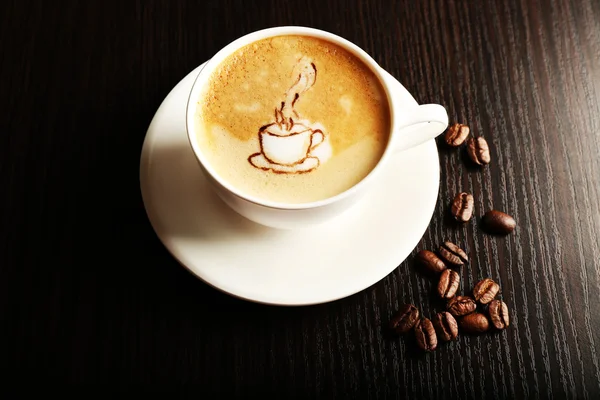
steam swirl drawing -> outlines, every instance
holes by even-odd
[[[323,126],[317,122],[312,122],[302,118],[295,109],[295,105],[300,101],[301,95],[310,89],[315,84],[317,76],[317,69],[314,63],[307,57],[302,57],[295,66],[292,73],[295,81],[285,94],[285,100],[281,102],[280,107],[275,109],[273,122],[259,128],[258,135],[260,146],[260,151],[249,156],[248,161],[254,167],[266,171],[283,174],[292,174],[307,173],[315,170],[328,159],[331,153],[327,135]]]

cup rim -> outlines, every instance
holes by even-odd
[[[204,171],[210,175],[213,180],[229,192],[237,197],[253,204],[273,209],[284,210],[301,210],[317,208],[338,202],[353,195],[372,180],[392,151],[393,134],[396,130],[396,120],[394,112],[394,98],[383,74],[381,68],[372,57],[357,45],[342,37],[326,31],[314,28],[299,26],[279,26],[260,30],[249,33],[234,40],[220,50],[209,60],[205,64],[196,76],[188,98],[186,109],[186,129],[188,140],[195,156]],[[206,159],[197,141],[194,121],[200,93],[215,69],[225,58],[237,50],[256,41],[272,37],[293,35],[308,36],[329,41],[342,47],[357,57],[370,68],[379,81],[386,95],[389,109],[390,121],[390,130],[385,150],[377,163],[366,176],[354,185],[342,192],[330,197],[316,201],[301,203],[289,203],[267,200],[245,193],[219,176],[219,175]]]

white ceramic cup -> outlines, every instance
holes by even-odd
[[[188,100],[186,122],[189,141],[203,171],[220,198],[236,212],[253,221],[270,227],[286,229],[301,228],[324,222],[346,210],[358,201],[363,194],[368,191],[371,183],[392,157],[403,157],[399,152],[413,147],[435,138],[447,128],[448,122],[447,112],[441,105],[435,104],[419,105],[403,86],[382,68],[364,51],[349,41],[333,34],[317,29],[302,27],[289,26],[265,29],[248,34],[227,45],[208,61],[195,80]],[[277,202],[262,199],[246,194],[220,177],[207,160],[196,139],[199,134],[195,121],[198,103],[201,93],[215,70],[224,59],[240,48],[262,39],[283,35],[298,35],[316,37],[333,43],[344,48],[355,55],[370,68],[383,85],[390,109],[390,139],[382,157],[373,170],[361,181],[349,189],[335,196],[314,202],[297,204]]]

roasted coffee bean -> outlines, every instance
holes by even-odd
[[[458,335],[458,327],[456,319],[448,312],[440,312],[434,317],[433,322],[435,328],[440,339],[444,341],[448,341],[456,339]]]
[[[462,222],[467,222],[471,217],[473,212],[474,204],[474,200],[472,195],[465,192],[463,192],[456,195],[451,204],[451,214],[457,221]]]
[[[452,242],[446,241],[440,246],[439,253],[443,261],[454,266],[461,266],[468,261],[468,257],[466,253],[460,248]]]
[[[508,234],[514,230],[516,226],[516,222],[513,217],[503,212],[495,210],[487,211],[482,218],[482,225],[485,230],[490,233],[495,234],[502,234],[504,235]]]
[[[473,313],[463,317],[459,321],[459,325],[460,329],[466,333],[476,334],[479,333],[483,333],[489,330],[489,323],[488,319],[484,314],[480,313]]]
[[[452,315],[456,317],[463,316],[474,312],[476,308],[476,304],[474,300],[469,297],[465,296],[456,296],[448,301],[447,308]]]
[[[447,268],[443,261],[434,253],[427,250],[423,250],[418,253],[416,257],[418,261],[428,272],[433,274],[437,274],[441,272]]]
[[[436,349],[437,345],[437,336],[433,325],[431,321],[427,318],[423,318],[418,321],[415,327],[415,331],[416,339],[418,345],[422,350],[427,351],[432,351]]]
[[[489,147],[486,141],[483,137],[479,137],[475,138],[470,138],[467,143],[467,151],[470,158],[473,162],[479,165],[485,165],[490,163],[491,159],[490,154]]]
[[[390,321],[389,325],[391,330],[398,334],[402,334],[407,332],[414,327],[419,318],[419,311],[414,305],[410,304],[406,304],[401,306]]]
[[[509,316],[508,309],[507,305],[503,301],[496,299],[489,304],[488,309],[489,315],[493,325],[497,329],[502,330],[509,326]]]
[[[438,295],[442,298],[447,299],[451,299],[456,293],[458,289],[460,280],[459,274],[457,272],[450,269],[446,269],[441,273],[437,288]]]
[[[457,147],[463,144],[468,136],[470,132],[469,126],[462,124],[456,123],[449,128],[446,133],[444,137],[446,144],[453,147]]]
[[[473,295],[476,301],[478,301],[482,304],[487,304],[491,302],[499,291],[499,285],[490,278],[486,278],[478,282],[475,286],[473,290]]]

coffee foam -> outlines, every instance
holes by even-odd
[[[378,162],[386,146],[389,134],[389,109],[384,91],[371,70],[352,54],[332,43],[314,38],[298,36],[282,36],[258,41],[235,52],[218,66],[200,99],[196,118],[199,144],[208,161],[221,177],[245,193],[274,201],[300,203],[323,199],[343,192],[363,179]]]

